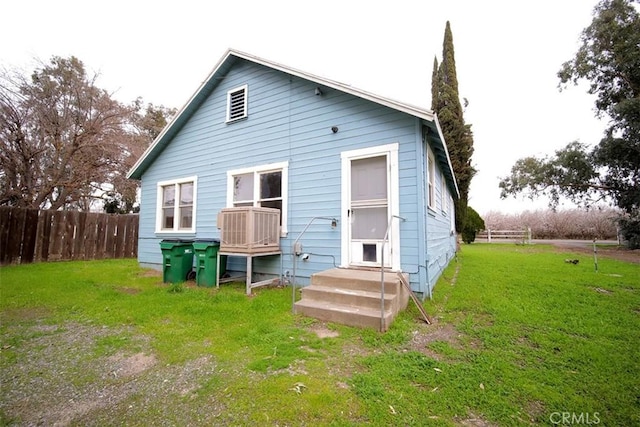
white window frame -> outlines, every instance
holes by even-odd
[[[427,187],[426,191],[427,201],[427,205],[430,210],[436,210],[435,179],[435,158],[430,148],[428,148],[427,153]]]
[[[444,174],[440,171],[441,187],[441,193],[440,197],[441,203],[441,210],[443,215],[447,217],[448,211],[448,197],[446,197],[447,193],[447,189],[446,182]]]
[[[455,205],[452,196],[449,196],[449,208],[450,222],[451,232],[454,233],[456,232],[455,227]]]
[[[281,196],[282,200],[281,221],[281,236],[286,237],[288,230],[288,161],[231,170],[227,171],[227,207],[234,207],[234,177],[238,175],[253,174],[253,200],[251,201],[255,207],[260,207],[260,175],[264,173],[275,172],[281,172]]]
[[[244,85],[232,89],[227,92],[226,122],[231,123],[248,117],[248,85]],[[242,90],[244,93],[244,105],[243,112],[242,116],[236,117],[231,118],[231,104],[232,94]]]
[[[191,176],[172,180],[161,181],[157,183],[157,195],[156,218],[156,228],[155,232],[158,234],[179,233],[195,233],[196,227],[197,197],[197,176]],[[187,228],[180,228],[180,222],[179,212],[180,206],[180,184],[188,183],[193,182],[193,194],[192,217],[191,227]],[[163,199],[164,195],[163,188],[174,184],[175,188],[174,221],[173,228],[171,229],[163,228]]]

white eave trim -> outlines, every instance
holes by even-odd
[[[436,125],[437,130],[439,137],[442,142],[443,147],[446,155],[448,166],[453,175],[453,183],[456,193],[457,198],[460,198],[460,193],[457,184],[453,167],[451,161],[446,142],[443,135],[441,127],[437,118],[437,116],[434,112],[434,119],[432,120]]]
[[[381,96],[359,89],[353,87],[349,85],[332,80],[296,69],[240,51],[230,49],[218,65],[218,67],[231,55],[241,58],[287,73],[325,86],[330,87],[379,104],[401,111],[428,121],[433,121],[435,116],[434,112],[416,106]]]
[[[237,50],[232,49],[228,49],[207,77],[184,105],[140,157],[127,174],[127,178],[131,178],[133,172],[137,170],[147,157],[155,148],[178,119],[225,63],[232,56],[250,61],[289,74],[341,91],[408,114],[431,122],[435,121],[435,113],[431,111],[409,104],[381,96],[332,80],[299,70]]]

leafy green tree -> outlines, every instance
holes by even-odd
[[[590,82],[589,93],[596,95],[595,105],[598,117],[608,117],[610,125],[599,143],[591,149],[585,145],[575,142],[556,152],[555,156],[540,158],[529,157],[518,160],[512,168],[511,175],[500,179],[501,196],[524,194],[532,198],[542,195],[550,195],[550,207],[556,207],[562,195],[580,205],[589,206],[599,201],[608,200],[617,205],[625,214],[620,223],[624,235],[632,247],[640,247],[640,19],[637,0],[602,0],[595,8],[592,22],[581,34],[581,45],[574,58],[564,63],[558,73],[561,91],[570,83],[576,84],[583,80]]]
[[[462,238],[465,243],[469,244],[475,241],[476,236],[478,232],[486,228],[485,223],[481,216],[471,207],[467,205],[467,210],[465,222],[464,226],[462,230]]]
[[[462,105],[459,96],[453,39],[450,23],[447,21],[444,35],[442,63],[438,65],[438,61],[434,58],[434,67],[432,75],[432,110],[436,113],[448,148],[451,161],[461,198],[455,201],[456,221],[456,229],[460,231],[464,228],[468,199],[468,194],[471,181],[476,172],[471,163],[471,159],[473,152],[473,136],[470,125],[465,124]]]

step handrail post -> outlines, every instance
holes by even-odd
[[[298,244],[300,240],[303,235],[314,221],[318,219],[326,220],[331,221],[331,227],[333,228],[337,227],[338,220],[334,217],[320,216],[315,217],[311,218],[294,242],[292,248],[293,263],[292,286],[292,313],[295,313],[295,293],[296,287],[297,259],[300,254],[297,252]]]
[[[385,325],[385,311],[384,306],[385,301],[384,282],[384,260],[385,246],[388,239],[389,231],[392,225],[393,219],[396,218],[403,222],[407,219],[398,215],[392,215],[389,219],[388,226],[385,233],[382,243],[381,252],[381,315],[380,332],[384,332],[386,330]]]

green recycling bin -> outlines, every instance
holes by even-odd
[[[163,281],[166,283],[178,283],[188,280],[193,268],[193,250],[192,241],[175,239],[164,239],[160,243],[163,259]]]
[[[219,240],[215,239],[200,239],[193,242],[193,247],[196,260],[196,284],[199,286],[213,287],[216,283],[217,275],[221,276],[225,274],[226,270],[227,255],[220,256],[220,271],[217,273],[217,256],[220,246]]]

